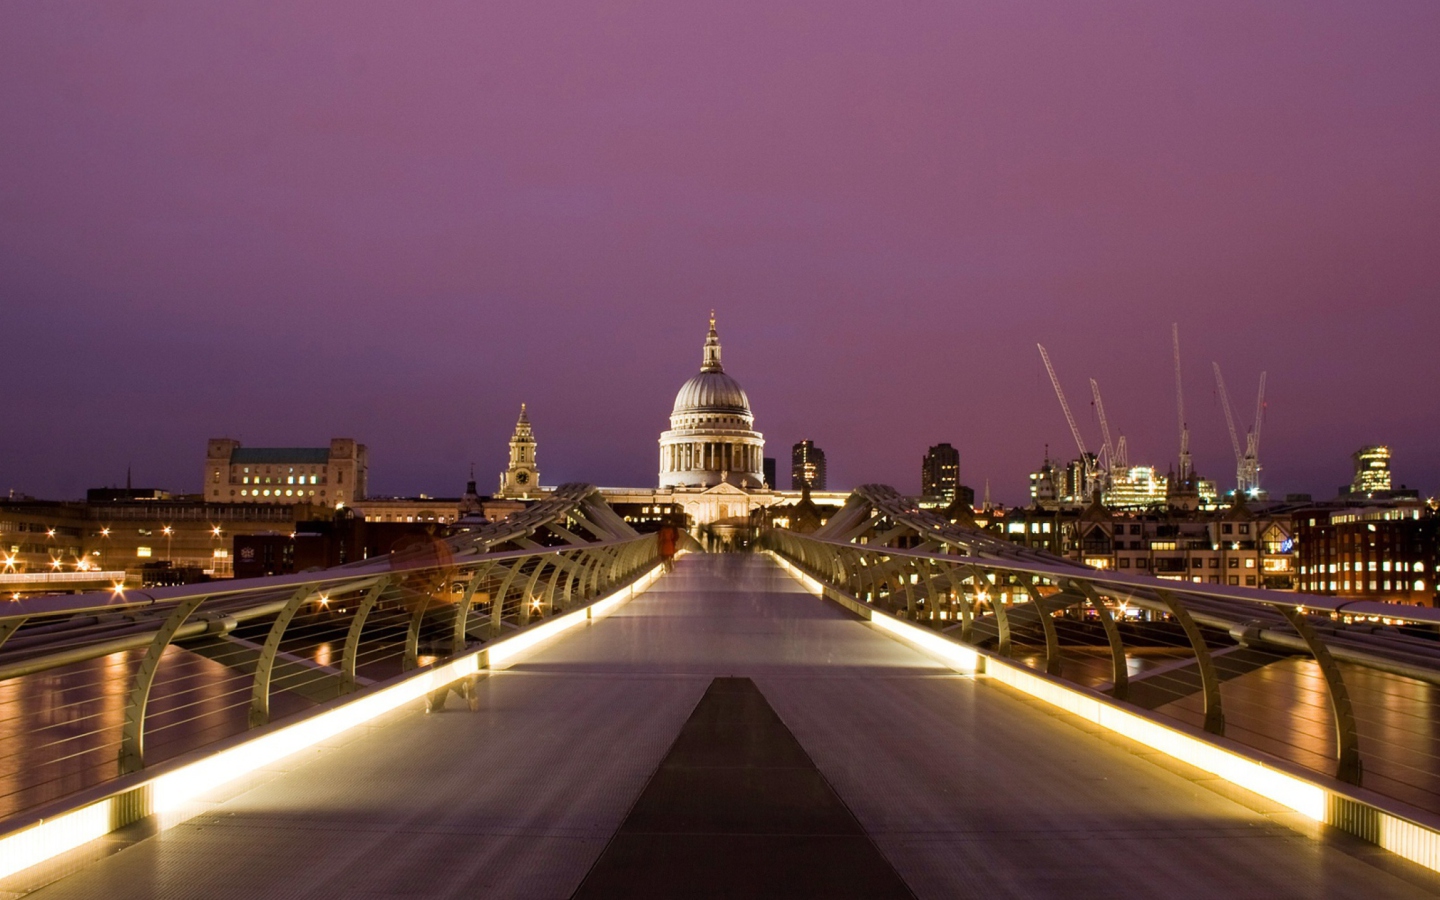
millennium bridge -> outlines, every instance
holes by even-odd
[[[347,566],[273,578],[35,598],[0,608],[0,896],[575,897],[1425,897],[1440,894],[1439,610],[1129,576],[1081,566],[945,522],[884,485],[864,486],[815,534],[760,530],[741,552],[709,553],[687,537],[670,569],[654,536],[634,532],[589,485],[571,484],[507,520]]]

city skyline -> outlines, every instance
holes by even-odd
[[[1209,373],[1218,360],[1243,421],[1261,370],[1270,373],[1262,484],[1325,498],[1350,481],[1350,453],[1370,443],[1392,447],[1397,485],[1440,492],[1440,365],[1430,348],[1440,324],[1440,264],[1429,245],[1440,221],[1439,124],[1429,112],[1440,65],[1429,45],[1440,11],[1422,4],[1328,10],[1297,2],[1128,14],[1122,9],[787,8],[744,2],[706,11],[602,4],[562,16],[535,4],[462,11],[414,10],[416,39],[374,9],[193,10],[83,3],[8,10],[0,34],[1,103],[0,283],[9,370],[0,488],[59,498],[121,481],[198,491],[195,452],[217,434],[258,446],[310,445],[344,433],[371,447],[375,494],[458,493],[469,469],[500,471],[518,403],[530,403],[546,480],[649,485],[674,385],[696,366],[695,331],[714,307],[727,334],[727,366],[746,386],[771,451],[809,437],[828,450],[832,486],[880,482],[918,491],[916,460],[936,441],[959,448],[966,483],[1018,504],[1045,451],[1068,460],[1075,448],[1033,345],[1046,344],[1089,442],[1099,443],[1085,379],[1099,380],[1113,428],[1128,436],[1131,461],[1168,468],[1177,453],[1168,327],[1179,323],[1196,469],[1228,489],[1235,465]]]

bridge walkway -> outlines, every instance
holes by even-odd
[[[537,897],[652,895],[717,896],[863,896],[877,881],[838,883],[827,875],[826,838],[840,832],[803,816],[805,803],[828,804],[819,820],[835,823],[837,796],[905,885],[919,897],[1425,897],[1440,888],[1431,874],[1341,834],[1299,834],[1279,808],[1036,704],[1004,687],[962,676],[808,594],[764,556],[695,556],[612,616],[540,648],[525,661],[480,682],[480,711],[402,712],[337,744],[293,760],[196,818],[87,865],[31,895],[40,898],[208,897]],[[790,734],[831,789],[787,791],[786,776],[732,780],[723,797],[703,777],[693,797],[661,789],[652,774],[687,744],[677,740],[713,686],[742,684],[748,678],[780,725],[754,702],[745,708],[764,733],[744,745],[786,755]],[[707,790],[736,815],[709,818],[694,800]],[[789,823],[772,835],[754,825],[761,821]],[[757,846],[783,846],[766,861]]]

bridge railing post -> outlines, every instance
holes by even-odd
[[[1122,636],[1115,620],[1103,598],[1090,583],[1078,579],[1069,583],[1070,588],[1084,597],[1095,611],[1104,629],[1111,652],[1112,670],[1112,684],[1111,695],[1118,700],[1125,700],[1128,695],[1129,673]]]
[[[1336,778],[1358,786],[1362,783],[1363,765],[1359,747],[1357,726],[1349,694],[1340,670],[1328,647],[1308,621],[1304,612],[1291,604],[1277,603],[1273,607],[1280,612],[1305,643],[1316,662],[1327,685],[1337,742],[1337,759]]]
[[[1017,578],[1017,586],[1022,587],[1034,609],[1045,640],[1045,669],[1047,674],[1059,677],[1062,671],[1062,663],[1058,635],[1053,616],[1047,608],[1038,589],[1038,578],[1034,576],[1027,576],[1022,578]]]
[[[341,681],[341,693],[353,693],[358,687],[356,675],[357,663],[361,636],[367,620],[390,581],[388,577],[382,577],[366,592],[358,606],[347,632],[347,636],[342,654]]]
[[[456,609],[452,632],[451,649],[452,655],[462,653],[468,644],[467,634],[469,617],[473,604],[473,598],[479,587],[488,576],[492,564],[487,564],[478,567],[468,581],[461,600]]]
[[[1156,594],[1183,630],[1194,654],[1201,679],[1204,708],[1204,727],[1207,732],[1224,736],[1225,724],[1219,682],[1213,659],[1201,631],[1186,607],[1173,593],[1167,590],[1155,590]]]
[[[506,574],[494,596],[491,602],[489,629],[491,638],[497,637],[502,633],[503,610],[509,589],[511,584],[519,573],[524,561],[523,558],[511,561],[506,567]]]
[[[175,634],[197,608],[205,601],[205,595],[182,600],[171,612],[153,638],[137,670],[126,704],[119,764],[121,774],[137,773],[144,765],[144,725],[149,695],[160,660]]]
[[[269,697],[271,677],[276,657],[287,628],[303,603],[315,593],[315,585],[309,584],[296,590],[278,614],[268,634],[257,662],[252,688],[252,697],[249,713],[249,723],[251,728],[263,726],[269,722],[270,710]]]

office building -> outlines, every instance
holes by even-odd
[[[940,443],[929,448],[922,461],[922,495],[928,497],[942,498],[948,502],[953,502],[956,497],[956,490],[959,483],[959,455],[957,450],[948,443]]]
[[[825,491],[827,484],[826,461],[824,451],[817,447],[812,440],[807,439],[795,444],[792,449],[791,490],[799,490],[806,486],[813,490]]]

